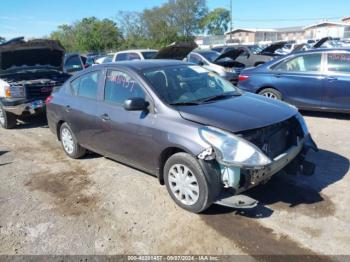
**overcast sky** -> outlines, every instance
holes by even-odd
[[[0,35],[9,38],[18,36],[37,37],[48,35],[61,24],[70,23],[81,18],[91,16],[95,16],[99,18],[114,18],[119,10],[141,11],[145,8],[150,8],[166,2],[166,0],[56,0],[52,1],[46,0],[6,0],[1,2],[0,17]],[[350,16],[350,0],[291,0],[287,1],[269,0],[233,0],[233,9],[234,27],[265,28],[271,28],[304,25],[309,25],[324,19],[328,19],[332,21],[336,21],[346,16]],[[207,0],[209,8],[213,9],[217,7],[229,8],[230,4],[230,0]]]

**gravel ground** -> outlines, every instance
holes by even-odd
[[[167,193],[165,187],[160,186],[156,178],[97,155],[91,155],[81,160],[70,160],[64,153],[59,144],[42,121],[21,125],[15,130],[0,130],[0,255],[28,254],[35,255],[49,255],[153,254],[203,254],[220,255],[247,254],[251,256],[284,254],[305,255],[350,255],[350,214],[348,210],[350,199],[349,189],[350,185],[349,167],[350,149],[350,117],[326,114],[307,114],[306,119],[313,137],[321,151],[317,153],[310,153],[307,157],[317,164],[316,174],[312,177],[277,176],[267,184],[250,191],[249,195],[259,200],[260,204],[255,210],[241,211],[214,206],[204,214],[196,215],[184,211],[175,205]],[[321,257],[325,260],[334,260],[334,257]]]

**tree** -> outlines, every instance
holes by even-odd
[[[199,22],[208,14],[208,9],[206,4],[206,0],[169,0],[167,5],[171,11],[171,15],[173,16],[174,21],[178,28],[178,32],[180,36],[184,37],[186,39],[192,39],[192,36],[200,31],[201,27]]]
[[[110,50],[116,48],[120,45],[122,41],[122,37],[121,33],[116,25],[114,21],[107,19],[100,20],[94,17],[88,17],[76,22],[71,25],[65,25],[59,26],[57,31],[53,32],[50,37],[51,39],[59,40],[66,49],[70,51],[75,51],[86,52],[90,51],[97,52]]]
[[[0,36],[0,44],[6,41],[5,38]]]
[[[202,28],[209,34],[212,35],[222,35],[228,30],[231,17],[230,15],[230,11],[226,9],[220,8],[216,8],[218,9],[215,9],[209,13],[202,19],[200,23]]]

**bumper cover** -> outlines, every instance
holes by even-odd
[[[44,101],[39,99],[40,100],[30,99],[31,100],[25,99],[3,99],[2,98],[1,103],[5,111],[12,113],[19,116],[26,112],[26,113],[35,114],[39,113],[44,112],[46,107]]]
[[[245,176],[245,181],[244,185],[237,190],[236,193],[237,194],[241,193],[262,183],[268,180],[273,176],[279,172],[293,162],[298,156],[302,154],[304,149],[317,149],[316,145],[313,142],[312,138],[309,135],[303,139],[299,141],[297,145],[292,147],[284,153],[274,159],[272,163],[260,169],[242,169]],[[312,147],[307,144],[309,143],[313,143]]]

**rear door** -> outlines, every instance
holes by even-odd
[[[99,141],[99,147],[104,154],[113,158],[130,164],[152,172],[154,167],[154,152],[156,136],[153,127],[155,120],[155,114],[150,111],[125,111],[124,106],[125,100],[134,97],[139,97],[144,98],[152,104],[151,100],[146,91],[131,73],[115,69],[109,69],[106,75],[104,93],[104,100],[96,109],[99,116],[98,125],[98,131],[95,138]]]
[[[312,53],[310,54],[306,54],[294,56],[271,68],[273,86],[281,92],[284,100],[301,108],[309,108],[309,109],[321,107],[323,98],[325,93],[325,86],[324,84],[325,76],[323,68],[324,63],[322,53]]]
[[[334,110],[339,111],[343,111],[350,112],[350,52],[332,52],[326,54],[327,60],[327,69],[326,85],[326,90],[324,99],[323,103],[323,107]]]
[[[96,137],[98,116],[96,114],[98,106],[99,88],[102,82],[102,74],[101,70],[97,70],[85,74],[71,81],[70,86],[72,95],[65,105],[65,111],[66,119],[73,132],[82,146],[95,150],[96,148]]]

